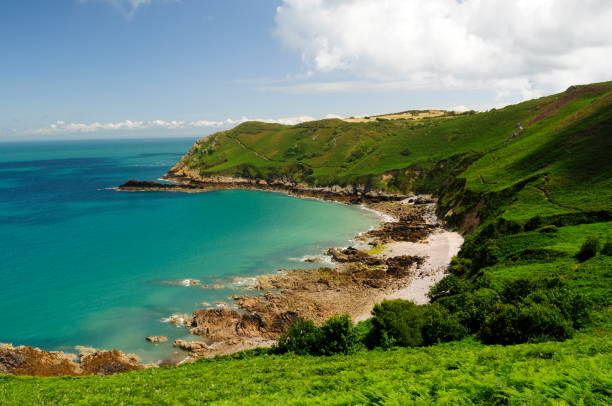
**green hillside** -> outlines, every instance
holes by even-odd
[[[203,178],[215,175],[236,176],[273,181],[285,178],[315,186],[358,185],[364,189],[406,193],[431,193],[439,197],[438,214],[467,236],[463,248],[450,269],[450,274],[432,290],[433,304],[463,328],[462,340],[425,347],[361,350],[354,354],[325,357],[275,355],[259,351],[177,367],[166,367],[110,377],[56,378],[0,378],[0,404],[293,404],[297,405],[420,404],[521,404],[590,405],[609,404],[612,387],[611,375],[612,219],[612,82],[572,87],[562,93],[487,112],[454,114],[419,120],[380,120],[369,123],[348,123],[338,119],[309,122],[294,126],[248,122],[200,141],[174,169]]]

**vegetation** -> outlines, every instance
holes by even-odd
[[[257,350],[213,360],[204,360],[176,367],[171,366],[106,377],[56,378],[52,379],[0,377],[0,404],[27,406],[118,405],[365,405],[410,405],[453,404],[500,405],[504,404],[547,405],[603,405],[609,403],[611,382],[610,338],[597,331],[565,342],[526,344],[511,346],[485,346],[469,340],[418,348],[397,348],[384,351],[362,351],[354,354],[325,357],[287,355],[271,355]]]
[[[371,320],[353,326],[348,317],[338,316],[319,327],[305,320],[293,325],[274,350],[259,350],[178,367],[166,367],[110,377],[49,379],[0,377],[0,403],[13,404],[300,404],[607,404],[610,398],[612,265],[612,116],[612,82],[570,87],[566,92],[483,113],[451,114],[417,120],[386,120],[354,124],[335,119],[311,122],[293,126],[248,122],[199,142],[181,165],[204,176],[221,174],[269,180],[282,179],[318,185],[338,185],[405,193],[434,193],[438,198],[438,214],[466,236],[465,243],[450,267],[450,274],[430,291],[431,304],[420,306],[405,301],[387,301],[376,306]]]

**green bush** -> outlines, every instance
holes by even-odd
[[[318,353],[322,355],[344,354],[348,354],[352,353],[361,346],[357,332],[349,315],[339,315],[328,319],[320,328],[318,347]]]
[[[423,306],[424,316],[424,323],[422,329],[423,345],[429,345],[444,342],[459,340],[466,336],[468,332],[466,328],[460,322],[456,314],[452,314],[443,306],[435,304]]]
[[[414,303],[406,300],[396,299],[398,300],[387,300],[374,306],[373,312],[372,328],[367,340],[368,347],[380,347],[387,348],[395,346],[408,347],[419,346],[423,344],[423,339],[421,331],[424,324],[424,316],[422,308]]]
[[[481,341],[486,344],[501,344],[505,345],[521,343],[530,341],[534,342],[552,340],[564,340],[572,337],[574,332],[571,321],[567,320],[556,306],[534,303],[529,305],[498,304],[488,316],[479,334]]]
[[[290,326],[288,330],[278,341],[275,353],[293,353],[299,355],[320,355],[349,354],[353,352],[361,346],[360,336],[348,315],[341,315],[330,318],[319,328],[312,321],[304,320],[300,320]]]
[[[576,258],[581,262],[585,261],[596,255],[599,247],[599,240],[594,237],[589,237],[583,244],[580,249],[578,253],[576,254]]]
[[[318,347],[320,340],[320,332],[319,330],[312,321],[302,319],[292,324],[284,335],[279,338],[277,345],[277,353],[286,353],[290,352],[300,355],[307,355],[316,353],[318,351]]]

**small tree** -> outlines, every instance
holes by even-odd
[[[589,237],[583,244],[580,249],[578,253],[576,254],[576,258],[581,262],[585,261],[596,255],[599,247],[599,240],[594,237]]]
[[[318,347],[318,352],[322,355],[345,354],[349,354],[353,352],[359,347],[360,343],[358,338],[358,334],[349,315],[346,314],[332,317],[325,322],[320,328]]]
[[[312,321],[302,319],[292,324],[284,335],[280,337],[278,341],[277,352],[282,353],[292,352],[299,355],[306,355],[318,353],[318,347],[320,332],[319,330]]]
[[[422,329],[423,345],[430,345],[443,342],[458,340],[467,335],[467,329],[459,321],[456,315],[452,314],[443,306],[436,304],[423,306],[424,316],[424,323]]]
[[[388,300],[376,305],[373,310],[372,329],[366,343],[371,347],[379,346],[385,348],[396,346],[408,347],[421,345],[423,341],[421,330],[424,323],[422,308],[412,302],[398,299],[399,300]]]

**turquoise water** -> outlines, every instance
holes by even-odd
[[[75,345],[120,349],[138,354],[147,362],[180,356],[169,344],[150,344],[143,339],[148,335],[167,335],[170,340],[188,337],[186,330],[160,321],[173,313],[190,313],[204,302],[227,301],[229,296],[243,292],[232,281],[237,277],[248,277],[286,267],[304,267],[296,258],[318,254],[325,247],[347,245],[353,236],[375,224],[378,218],[364,210],[333,203],[291,198],[282,194],[250,191],[221,191],[202,194],[163,193],[131,193],[108,190],[129,178],[155,179],[164,174],[192,144],[193,139],[162,140],[62,141],[39,143],[0,143],[0,277],[3,283],[0,292],[0,342],[31,345],[47,349],[73,351]],[[197,279],[206,284],[222,284],[222,289],[208,289],[167,284],[186,278]]]

